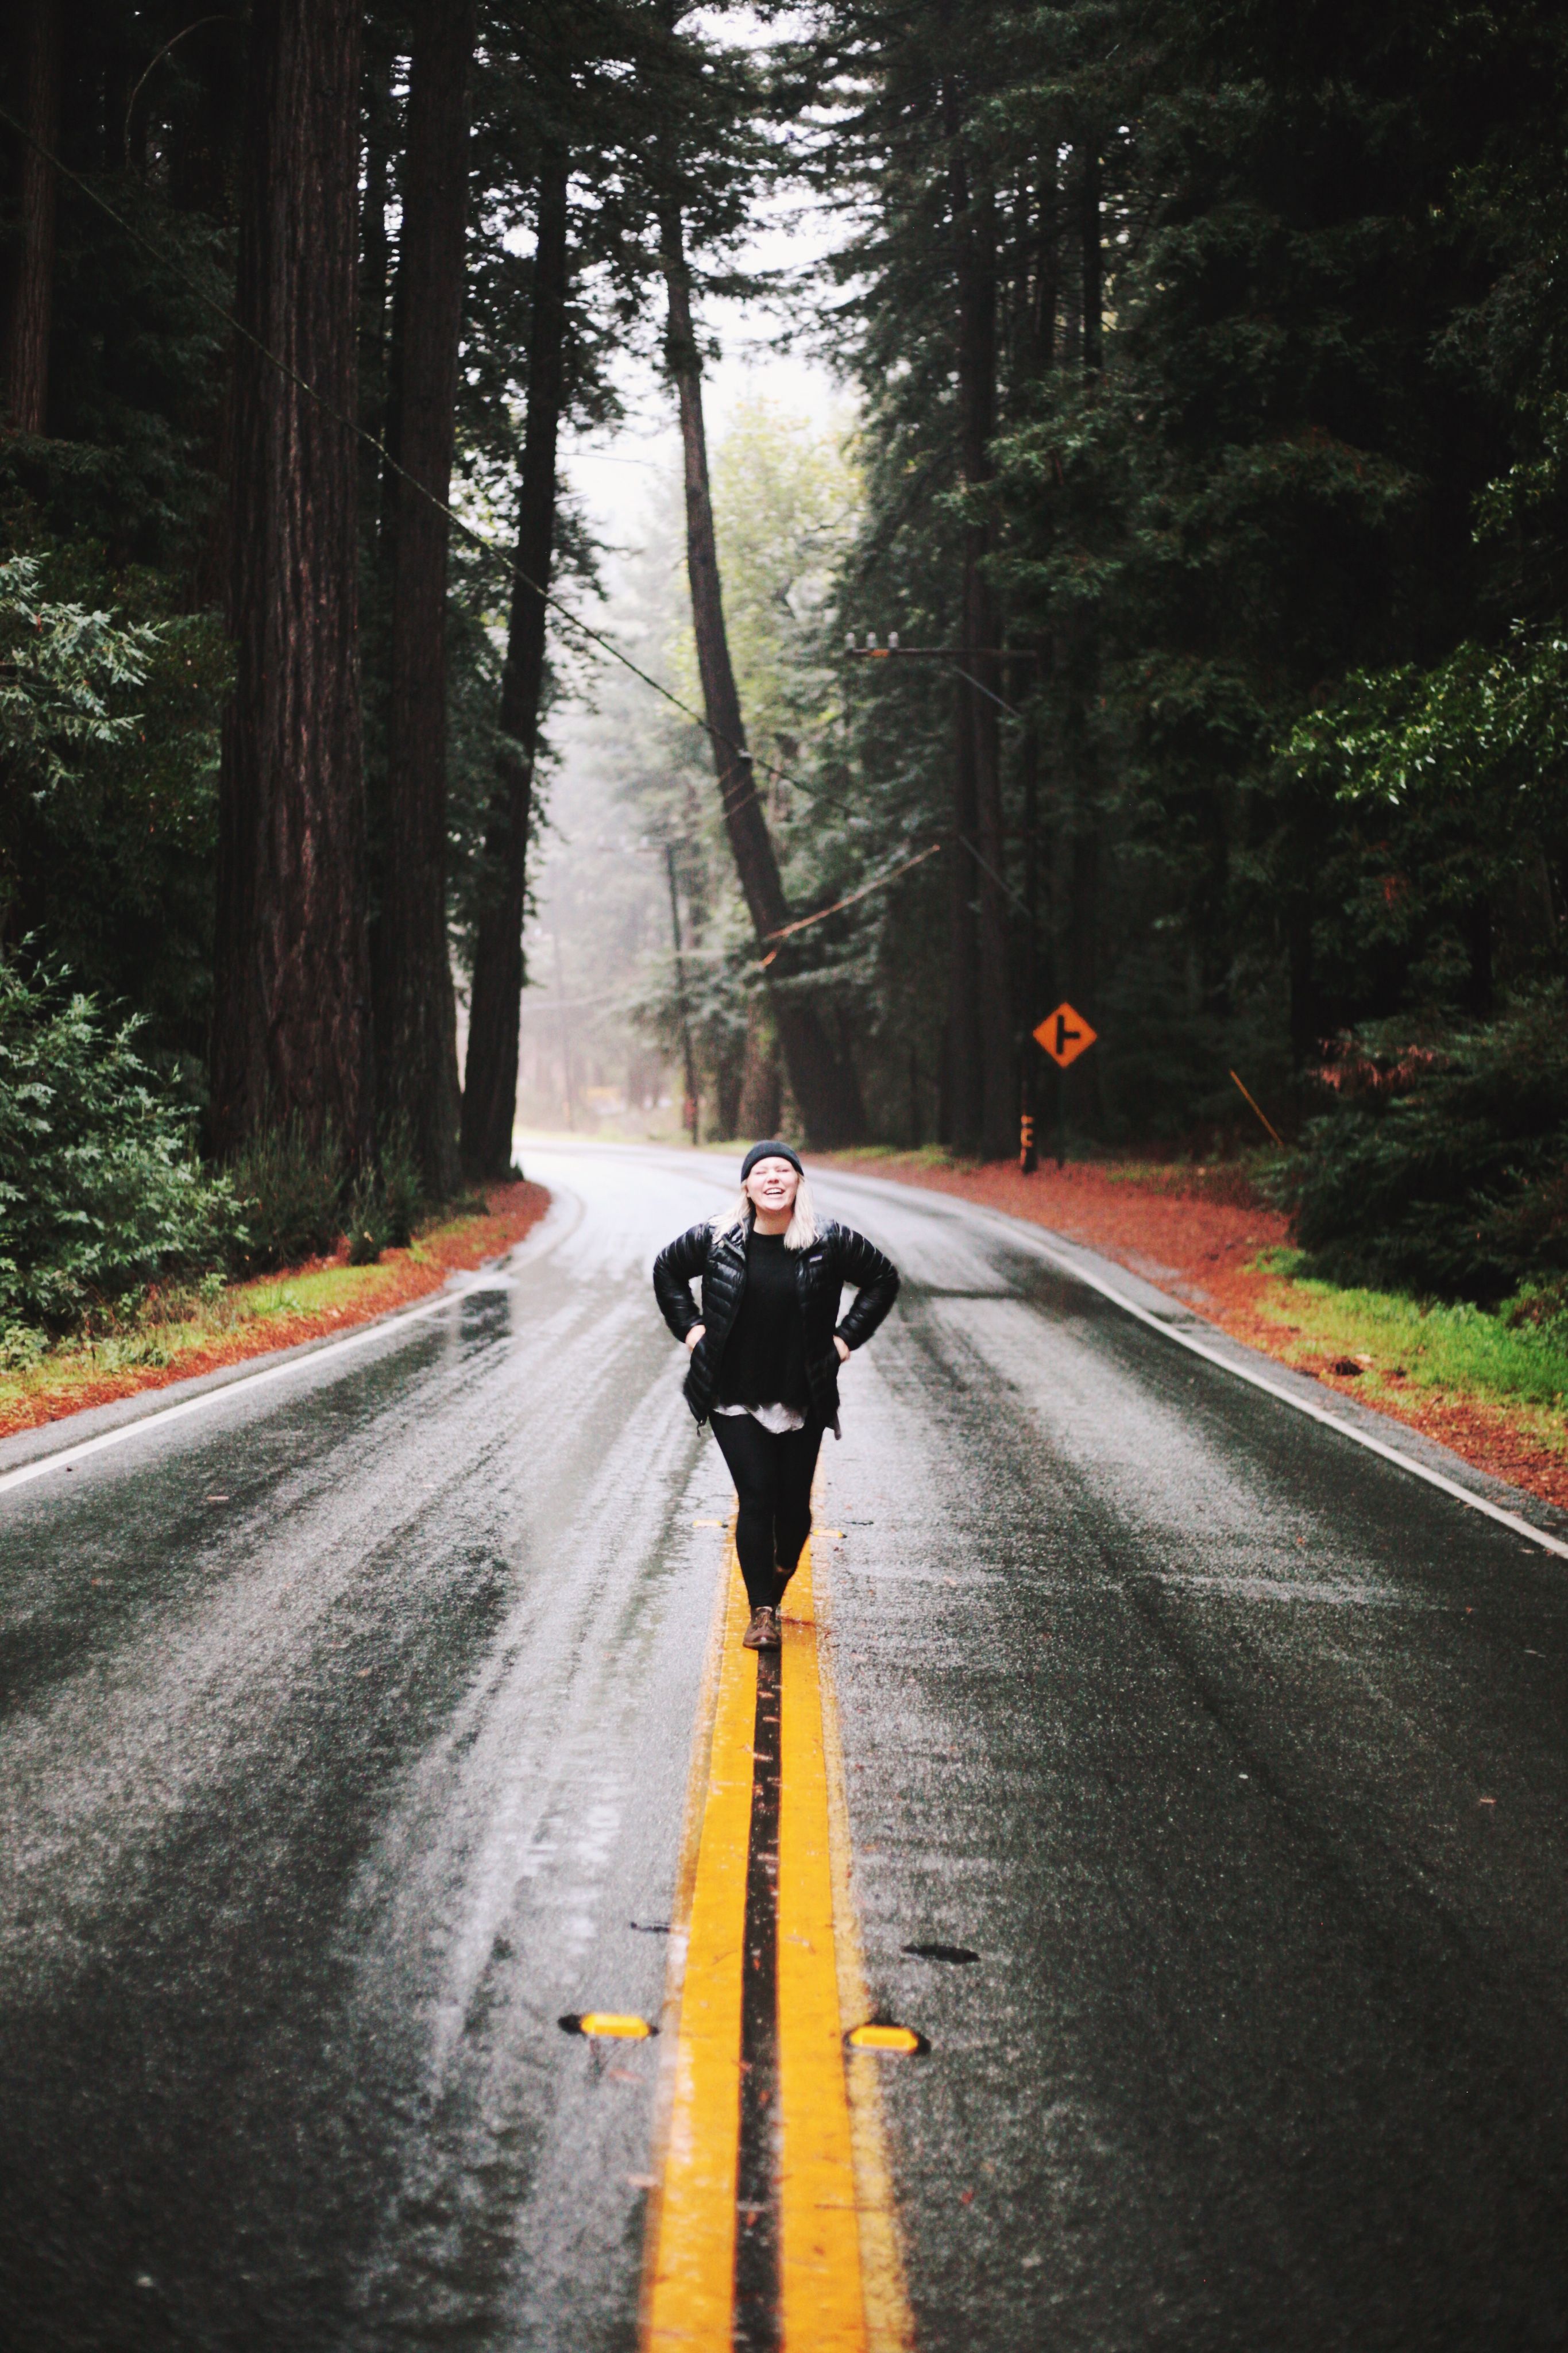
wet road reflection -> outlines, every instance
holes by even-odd
[[[941,1198],[834,1179],[821,1190],[907,1271],[896,1315],[845,1377],[844,1443],[826,1450],[826,1591],[869,1989],[931,2039],[931,2059],[886,2073],[889,2137],[920,2343],[931,2348],[1504,2348],[1568,2344],[1568,2038],[1564,2038],[1563,1566],[1180,1351]],[[563,2011],[658,2012],[694,1712],[729,1494],[716,1450],[692,1429],[646,1279],[654,1249],[731,1188],[729,1162],[565,1148],[530,1155],[558,1207],[508,1273],[347,1358],[308,1358],[289,1379],[0,1498],[0,2327],[28,2347],[632,2346],[658,2044],[594,2044],[559,2032]]]

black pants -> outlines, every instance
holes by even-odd
[[[812,1414],[802,1430],[776,1435],[766,1430],[750,1415],[714,1414],[711,1427],[736,1487],[739,1504],[736,1541],[742,1572],[751,1606],[777,1605],[811,1530],[810,1493],[824,1430],[820,1419]]]

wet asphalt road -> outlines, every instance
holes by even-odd
[[[919,2342],[930,2353],[1324,2353],[1568,2346],[1567,1566],[1183,1352],[948,1199],[839,1181],[821,1190],[905,1269],[895,1316],[845,1376],[844,1443],[826,1448],[828,1592],[868,1976],[874,1997],[934,2045],[883,2076]],[[0,2342],[33,2349],[632,2347],[657,2045],[594,2049],[558,2031],[559,2013],[595,2006],[657,2013],[704,1641],[729,1492],[715,1448],[691,1427],[646,1277],[657,1244],[721,1198],[711,1164],[625,1152],[531,1154],[558,1208],[511,1268],[427,1318],[0,1497]],[[921,1941],[973,1948],[968,1966],[908,1955]]]

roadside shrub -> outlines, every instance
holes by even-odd
[[[1568,1276],[1561,1276],[1544,1282],[1529,1284],[1510,1299],[1503,1303],[1500,1312],[1509,1327],[1514,1330],[1532,1329],[1551,1333],[1560,1341],[1568,1344]]]
[[[231,1182],[205,1173],[194,1151],[189,1110],[136,1053],[137,1019],[110,1028],[92,997],[67,991],[62,975],[26,976],[12,962],[0,958],[0,1326],[64,1330],[99,1303],[113,1302],[167,1273],[218,1261],[239,1235],[241,1221]],[[26,1345],[7,1335],[11,1358]]]
[[[312,1145],[298,1114],[254,1137],[230,1162],[228,1173],[244,1210],[246,1232],[235,1250],[233,1262],[239,1272],[267,1272],[334,1252],[343,1229],[346,1189],[344,1156],[336,1135],[330,1131]]]
[[[398,1121],[384,1136],[378,1156],[378,1182],[384,1233],[384,1247],[406,1248],[411,1244],[418,1222],[426,1207],[416,1160],[405,1124]]]
[[[1536,997],[1497,1022],[1438,1038],[1420,1039],[1384,1024],[1345,1038],[1321,1075],[1333,1095],[1333,1108],[1310,1123],[1272,1187],[1291,1215],[1308,1272],[1340,1284],[1405,1289],[1422,1295],[1493,1305],[1525,1289],[1568,1276],[1568,1010],[1555,991]]]
[[[355,1265],[375,1263],[384,1248],[407,1248],[426,1204],[418,1170],[405,1124],[399,1121],[384,1136],[375,1163],[356,1180],[350,1199],[347,1224],[349,1261]]]
[[[40,1360],[47,1349],[48,1335],[34,1326],[15,1323],[0,1325],[0,1373],[29,1372]]]
[[[375,1170],[363,1171],[352,1189],[345,1224],[349,1263],[354,1267],[376,1263],[390,1240],[385,1205]]]

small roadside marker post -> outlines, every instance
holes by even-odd
[[[1234,1069],[1229,1074],[1247,1103],[1269,1134],[1276,1145],[1282,1149],[1286,1148],[1284,1139],[1252,1095]]]
[[[1097,1040],[1098,1031],[1065,999],[1033,1031],[1034,1038],[1064,1074],[1068,1067]],[[1066,1122],[1065,1086],[1061,1076],[1057,1082],[1058,1120],[1057,1159],[1058,1168],[1065,1165]]]

